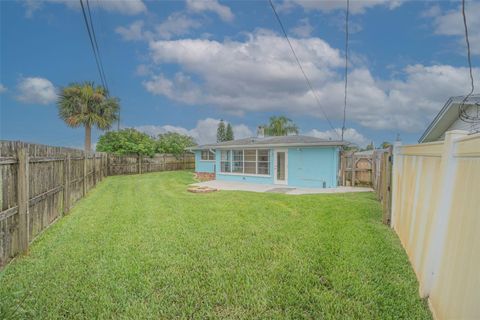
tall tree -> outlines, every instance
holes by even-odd
[[[264,131],[265,136],[285,136],[291,134],[298,134],[299,130],[298,126],[290,119],[284,116],[272,116],[269,120],[269,125],[263,125]]]
[[[106,89],[101,86],[96,86],[91,82],[86,82],[82,83],[74,83],[67,87],[61,89],[57,103],[59,112],[59,117],[66,122],[69,127],[78,127],[83,126],[85,129],[85,143],[84,147],[86,151],[91,151],[91,129],[95,126],[102,130],[109,129],[114,121],[118,119],[119,103],[118,99],[108,97]]]
[[[221,119],[218,125],[217,132],[217,142],[221,142],[226,141],[226,127],[223,119]]]
[[[226,137],[225,141],[230,141],[234,140],[234,136],[233,129],[230,123],[228,123],[226,129]]]

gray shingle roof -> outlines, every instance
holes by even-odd
[[[190,150],[213,149],[244,148],[266,147],[299,146],[339,146],[347,144],[347,142],[321,139],[309,136],[295,135],[289,136],[280,136],[258,137],[252,137],[230,141],[213,144],[206,144],[190,148]]]

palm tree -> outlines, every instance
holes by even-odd
[[[269,125],[263,125],[264,130],[264,134],[268,136],[285,136],[291,134],[298,134],[299,130],[298,126],[290,119],[284,116],[272,116],[269,120]]]
[[[117,98],[111,98],[107,96],[107,92],[105,88],[101,86],[96,86],[91,82],[86,82],[82,83],[74,83],[67,87],[61,89],[57,103],[59,111],[59,117],[66,122],[69,127],[76,127],[85,126],[85,151],[91,151],[91,130],[93,125],[102,130],[109,129],[114,121],[118,120],[119,102]]]

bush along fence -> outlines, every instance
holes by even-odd
[[[388,147],[390,148],[373,150],[365,152],[342,152],[340,159],[340,174],[339,176],[340,184],[344,186],[369,186],[374,189],[378,199],[381,202],[383,210],[383,222],[390,225],[391,209],[391,187],[392,165],[393,160],[392,155],[393,147]]]
[[[1,176],[0,195],[0,268],[18,254],[26,251],[30,243],[45,229],[69,211],[71,207],[99,182],[108,175],[133,174],[160,171],[190,169],[194,167],[194,156],[187,154],[177,158],[171,155],[157,155],[151,158],[135,156],[120,156],[103,153],[90,153],[75,149],[34,144],[12,141],[0,141],[0,172]]]

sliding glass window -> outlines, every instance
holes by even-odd
[[[250,150],[244,150],[244,173],[249,174],[256,174],[256,154],[257,150],[252,150],[248,149]]]
[[[243,173],[243,150],[233,150],[233,159],[232,172],[235,173]]]
[[[244,150],[221,150],[220,172],[225,173],[245,174],[254,175],[270,175],[270,153],[268,149],[246,149]]]
[[[221,153],[221,159],[220,163],[221,171],[222,172],[228,173],[231,172],[231,161],[230,150],[222,150]]]
[[[270,160],[270,154],[268,149],[264,149],[266,150],[258,150],[257,153],[257,174],[268,175],[270,174],[269,166]]]

